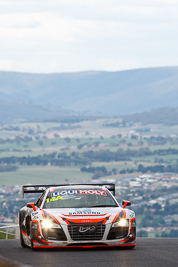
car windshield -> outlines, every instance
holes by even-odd
[[[118,205],[114,199],[108,191],[106,190],[98,189],[100,190],[92,189],[66,189],[62,190],[58,189],[59,190],[53,190],[52,188],[48,194],[45,200],[45,202],[43,208],[74,208],[95,207],[117,207]]]

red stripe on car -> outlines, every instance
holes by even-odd
[[[120,209],[117,213],[112,222],[113,224],[115,222],[120,213],[122,209],[120,207]]]
[[[60,224],[60,223],[55,216],[45,210],[45,212],[53,218],[56,222],[56,223]]]

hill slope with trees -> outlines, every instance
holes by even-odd
[[[74,73],[37,74],[0,71],[0,104],[12,103],[32,103],[35,105],[49,105],[53,107],[59,107],[83,113],[92,114],[102,114],[106,116],[114,116],[138,113],[169,106],[173,107],[177,107],[178,91],[178,67],[162,67],[158,68],[151,68],[112,72],[96,71],[90,71]]]

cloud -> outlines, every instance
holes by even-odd
[[[169,65],[175,65],[178,59],[178,47],[175,45],[178,41],[178,1],[170,0],[121,0],[93,0],[89,1],[77,0],[55,0],[51,1],[43,0],[1,0],[0,5],[0,69],[40,72],[74,71],[91,69],[112,70],[134,68],[150,66]]]
[[[31,16],[27,16],[26,14],[16,13],[14,15],[14,13],[10,16],[6,14],[2,14],[0,17],[0,27],[3,28],[36,28],[40,26],[40,22]]]
[[[45,13],[25,14],[27,15],[17,13],[13,13],[10,17],[6,14],[2,15],[0,19],[0,39],[3,38],[13,39],[20,43],[20,41],[26,42],[30,42],[32,45],[38,41],[42,43],[45,41],[49,43],[55,41],[59,41],[64,42],[69,41],[73,41],[73,36],[77,31],[76,24],[73,20],[69,20],[62,18],[50,13]]]

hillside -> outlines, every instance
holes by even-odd
[[[59,107],[54,107],[47,105],[38,105],[30,103],[22,102],[7,102],[1,101],[0,104],[0,124],[6,124],[23,122],[28,121],[37,121],[54,120],[75,115],[75,113],[71,111],[63,109]]]
[[[49,116],[53,116],[55,112],[56,106],[66,110],[71,110],[87,114],[102,114],[106,116],[113,116],[124,115],[148,111],[155,109],[169,106],[173,107],[177,107],[178,91],[178,67],[162,67],[158,68],[141,69],[115,72],[91,71],[72,73],[40,74],[21,73],[1,71],[0,74],[0,113],[5,105],[10,102],[13,107],[13,103],[21,103],[24,107],[31,104],[40,106],[44,105],[53,107],[53,111],[50,115],[49,107],[47,111]],[[9,113],[13,112],[15,117],[15,107],[13,110],[9,109]],[[35,112],[37,115],[41,112]],[[4,115],[7,116],[7,111]],[[46,115],[43,112],[43,117]],[[19,118],[18,113],[16,118]],[[21,110],[22,117],[23,111]]]
[[[134,123],[138,122],[144,125],[152,124],[156,124],[173,125],[178,125],[178,108],[166,107],[164,108],[163,108],[152,110],[149,112],[145,112],[133,114],[129,115],[121,116],[122,120],[129,123]]]

